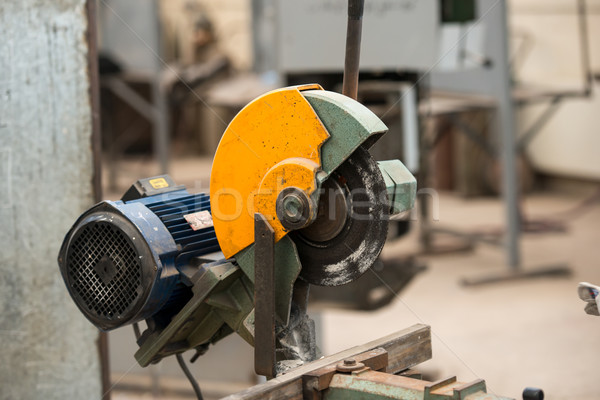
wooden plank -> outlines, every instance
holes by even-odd
[[[347,358],[378,348],[384,348],[388,353],[388,365],[387,372],[396,373],[414,366],[430,359],[432,355],[431,346],[431,334],[429,325],[417,324],[408,328],[368,343],[354,347],[316,361],[295,369],[288,373],[256,386],[224,398],[226,400],[250,400],[267,399],[298,400],[302,399],[302,376],[332,364],[334,365]]]

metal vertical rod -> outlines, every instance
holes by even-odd
[[[409,170],[414,173],[418,171],[419,167],[419,120],[417,92],[416,85],[412,86],[405,86],[403,90],[399,93],[402,110],[400,116],[402,127],[402,133],[404,163]]]
[[[503,0],[498,4],[501,8],[500,15],[503,33],[499,59],[497,64],[500,84],[498,88],[498,112],[501,149],[503,196],[506,209],[506,216],[507,230],[505,241],[507,256],[507,262],[512,270],[516,272],[520,269],[520,247],[519,243],[520,233],[520,221],[518,205],[519,191],[519,183],[516,166],[516,140],[515,135],[516,129],[514,105],[512,97],[512,83],[509,59],[509,45],[508,8],[507,0]]]
[[[102,179],[101,168],[102,148],[101,144],[100,105],[100,91],[98,61],[97,28],[97,9],[95,0],[86,0],[86,11],[88,27],[86,34],[88,49],[88,69],[90,105],[91,109],[92,136],[93,178],[94,201],[99,203],[102,199]]]
[[[362,29],[362,20],[364,8],[364,0],[348,0],[348,17],[346,43],[345,59],[342,92],[344,95],[357,100],[359,74],[360,52]]]
[[[580,35],[580,44],[582,68],[585,81],[585,87],[584,92],[585,96],[589,96],[592,91],[593,81],[589,51],[589,39],[587,21],[587,9],[586,0],[578,0],[577,6],[579,31]]]
[[[524,152],[526,148],[529,144],[547,124],[558,109],[563,99],[561,96],[556,96],[547,107],[534,123],[521,135],[517,143],[516,147],[519,154]]]
[[[156,67],[154,79],[152,83],[152,92],[153,102],[156,110],[153,115],[154,153],[160,165],[160,172],[164,174],[168,173],[170,136],[170,125],[168,97],[167,91],[162,79],[163,75],[162,61]],[[159,49],[161,57],[164,58],[162,31],[162,27],[160,18],[157,12],[155,21],[156,27],[157,43],[159,43]],[[156,10],[161,10],[160,1],[154,0],[154,6]]]
[[[255,355],[255,372],[268,378],[275,377],[275,367],[276,357],[275,348],[276,344],[275,327],[275,279],[274,256],[274,231],[262,214],[256,212],[255,217],[254,289],[255,325],[254,345]]]
[[[94,194],[94,200],[97,204],[102,198],[102,187],[101,164],[102,153],[101,144],[100,106],[97,33],[97,8],[95,0],[86,0],[86,11],[87,25],[86,38],[88,49],[88,55],[87,64],[89,83],[89,92],[91,112],[92,133],[91,142],[92,152],[93,174],[92,183]],[[100,360],[103,400],[111,400],[110,362],[109,364],[109,341],[107,332],[99,332],[97,343]]]
[[[156,81],[152,83],[153,99],[155,106],[155,112],[153,116],[154,148],[154,153],[159,163],[160,169],[160,173],[164,174],[168,173],[169,145],[169,108],[167,102],[167,95],[160,79],[161,75],[159,72],[156,77]]]

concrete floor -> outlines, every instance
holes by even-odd
[[[524,269],[533,269],[565,262],[573,269],[573,276],[566,279],[546,278],[466,288],[459,284],[460,278],[487,275],[505,269],[503,253],[496,248],[481,245],[472,253],[424,258],[429,270],[418,277],[388,308],[370,314],[332,311],[324,314],[325,346],[329,351],[336,351],[357,343],[363,342],[418,322],[431,325],[433,334],[433,359],[423,364],[420,370],[439,379],[454,374],[462,381],[484,378],[491,392],[517,398],[526,385],[544,388],[548,399],[600,399],[597,365],[600,354],[600,319],[583,313],[583,303],[578,299],[576,288],[579,281],[600,282],[600,206],[596,205],[585,216],[568,222],[568,234],[552,234],[523,237],[522,244]],[[467,201],[443,194],[440,200],[440,224],[466,228],[499,223],[502,217],[501,202],[492,199]],[[577,201],[577,197],[559,193],[528,196],[526,208],[532,216],[547,216],[570,207]],[[413,234],[410,239],[389,247],[383,251],[401,253],[417,245]],[[339,334],[349,329],[352,335]]]
[[[370,313],[341,310],[319,311],[321,338],[324,353],[329,354],[374,339],[416,323],[431,324],[433,335],[433,359],[418,367],[431,379],[455,375],[463,382],[481,378],[486,380],[490,392],[518,399],[525,386],[535,386],[545,389],[547,399],[600,399],[597,364],[600,353],[600,318],[589,316],[583,312],[584,303],[578,299],[576,288],[579,281],[600,282],[600,204],[595,204],[582,216],[567,221],[568,232],[563,234],[525,235],[522,240],[523,268],[528,269],[566,263],[572,268],[573,276],[566,278],[544,278],[466,288],[459,284],[460,278],[482,276],[506,270],[504,254],[499,248],[483,245],[468,253],[423,258],[429,268],[419,276],[388,307]],[[500,226],[503,216],[502,204],[496,199],[464,200],[448,194],[440,194],[438,224],[467,230],[472,228]],[[529,217],[550,217],[572,207],[593,191],[592,187],[581,190],[558,190],[526,196],[525,209]],[[189,185],[196,191],[208,187],[210,160],[180,160],[173,165],[172,174],[176,181]],[[388,255],[413,253],[418,249],[417,232],[412,232],[408,237],[386,246],[384,250]],[[145,162],[119,167],[120,176],[140,177],[154,173]],[[239,363],[235,362],[238,375],[249,377],[246,384],[252,383],[251,362],[247,360],[250,352],[242,351]],[[118,384],[114,399],[145,398],[176,398],[169,396],[153,396],[149,390],[139,395],[122,391]],[[211,361],[212,369],[221,359],[229,369],[236,354],[220,358],[218,345]],[[115,379],[126,380],[132,373],[115,365]],[[245,344],[233,340],[223,344],[227,352]],[[200,368],[194,371],[200,381],[207,381]],[[124,191],[126,178],[120,179],[118,185]],[[117,198],[117,192],[109,192],[107,197]],[[113,346],[118,348],[120,340],[113,340]],[[220,382],[226,382],[228,376],[220,376]],[[245,385],[238,381],[235,388]]]

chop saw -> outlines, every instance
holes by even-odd
[[[213,160],[209,193],[190,193],[166,175],[137,180],[119,201],[102,201],[81,215],[66,235],[58,256],[60,270],[70,295],[85,317],[104,332],[133,323],[139,348],[134,357],[144,367],[171,356],[195,349],[193,360],[234,331],[255,349],[255,372],[271,380],[232,397],[238,399],[342,399],[349,398],[388,399],[502,399],[486,393],[485,383],[480,380],[465,385],[452,378],[434,383],[416,379],[408,369],[431,357],[430,327],[420,325],[326,358],[321,358],[315,342],[314,322],[306,314],[310,286],[339,286],[356,280],[377,261],[386,239],[390,219],[413,208],[417,181],[399,160],[375,161],[367,151],[388,129],[381,120],[356,100],[361,23],[364,1],[350,0],[346,65],[343,94],[327,91],[317,84],[288,87],[269,92],[253,100],[238,113],[225,130]],[[147,328],[139,330],[141,320]]]
[[[214,157],[209,194],[192,194],[165,175],[137,181],[119,201],[104,201],[84,213],[67,234],[59,256],[61,272],[71,295],[85,316],[100,329],[108,330],[145,320],[148,327],[139,337],[136,358],[142,367],[159,361],[164,357],[191,349],[200,352],[235,331],[251,345],[259,345],[257,372],[270,376],[314,359],[317,355],[312,324],[305,313],[309,285],[335,286],[350,282],[362,275],[377,259],[385,242],[390,217],[413,208],[416,189],[416,180],[399,160],[374,162],[367,149],[388,129],[373,113],[356,101],[340,94],[323,90],[319,85],[305,85],[275,90],[257,98],[240,111],[225,131]],[[265,358],[265,348],[275,352]],[[256,334],[265,326],[265,335]]]

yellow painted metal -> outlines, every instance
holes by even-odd
[[[261,183],[258,191],[255,197],[255,209],[263,215],[269,221],[275,232],[275,241],[279,241],[288,231],[283,227],[276,215],[276,204],[275,200],[277,196],[284,188],[292,186],[302,190],[310,196],[316,191],[317,187],[315,177],[320,168],[319,164],[309,159],[295,157],[284,160],[277,164],[268,171]],[[310,211],[311,216],[316,216],[316,201]]]
[[[330,136],[310,105],[300,92],[304,90],[323,90],[319,85],[307,85],[276,90],[259,97],[244,107],[227,127],[216,151],[211,172],[210,199],[215,231],[222,251],[226,257],[231,257],[254,242],[254,213],[260,211],[254,204],[261,204],[260,209],[274,216],[275,201],[280,190],[288,186],[306,188],[309,195],[314,188],[314,173],[321,165],[320,148]],[[277,241],[286,234],[282,226],[271,219]],[[273,169],[278,164],[285,160],[298,158],[305,160],[300,163],[289,162]],[[271,183],[276,185],[268,195],[267,188]],[[283,185],[276,184],[281,177],[285,179]],[[260,188],[260,195],[254,200]]]

